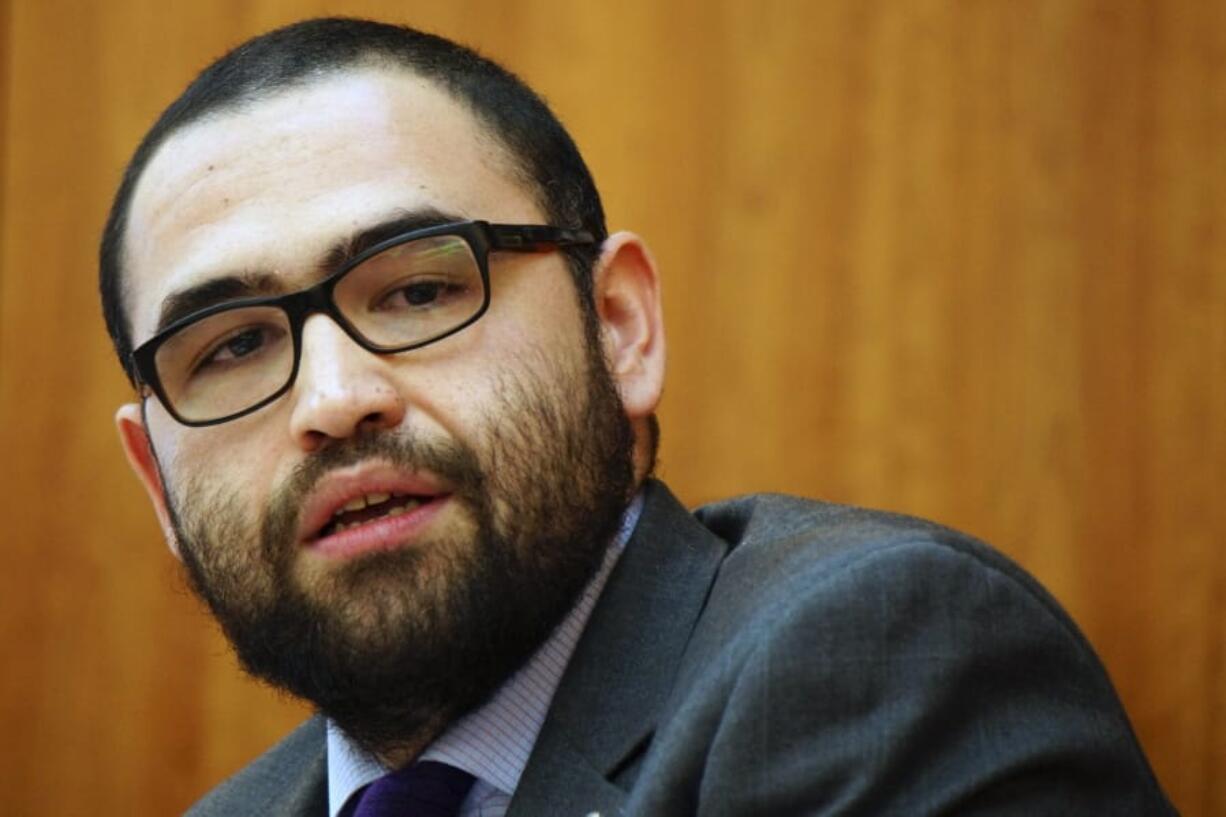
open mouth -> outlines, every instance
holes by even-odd
[[[352,499],[334,512],[333,516],[319,531],[317,537],[321,539],[359,526],[374,520],[406,514],[437,498],[436,496],[384,493],[369,493]]]

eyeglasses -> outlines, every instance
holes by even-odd
[[[303,325],[310,314],[325,313],[365,350],[383,355],[416,349],[446,338],[479,320],[490,304],[488,256],[491,250],[531,252],[596,243],[589,232],[537,225],[510,225],[473,221],[446,224],[407,232],[376,244],[317,285],[285,295],[244,299],[214,306],[180,319],[134,350],[131,357],[140,382],[149,388],[177,421],[190,427],[223,423],[256,411],[284,394],[294,383],[300,364]]]

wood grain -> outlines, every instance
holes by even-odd
[[[663,410],[662,475],[692,504],[748,490],[779,490],[918,513],[966,529],[996,544],[1037,574],[1079,621],[1107,664],[1161,781],[1185,815],[1226,815],[1226,502],[1226,97],[1226,10],[1211,0],[713,2],[634,0],[580,6],[547,0],[429,3],[262,0],[185,4],[14,0],[0,9],[0,445],[7,538],[2,552],[0,641],[10,660],[0,679],[0,812],[174,814],[301,719],[305,709],[243,679],[207,617],[189,597],[114,439],[110,415],[129,395],[104,336],[94,284],[97,235],[124,162],[154,117],[209,60],[250,35],[296,18],[339,11],[405,21],[464,40],[506,63],[544,93],[574,133],[602,186],[612,225],[646,235],[663,269],[671,371]]]

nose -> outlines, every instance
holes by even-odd
[[[405,415],[406,403],[392,376],[389,359],[366,351],[353,340],[329,317],[317,314],[308,318],[302,330],[302,347],[298,373],[292,392],[291,434],[298,445],[308,451],[316,450],[330,441],[350,437],[362,432],[394,427],[400,424]]]

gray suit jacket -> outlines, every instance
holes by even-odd
[[[510,809],[510,817],[609,815],[744,817],[763,815],[1085,815],[1089,817],[1174,814],[1153,777],[1104,670],[1071,620],[1036,582],[994,550],[959,533],[911,518],[772,495],[744,497],[688,513],[660,483],[650,482],[641,520],[600,599],[559,688]],[[197,804],[191,815],[326,815],[324,728],[316,717]]]

